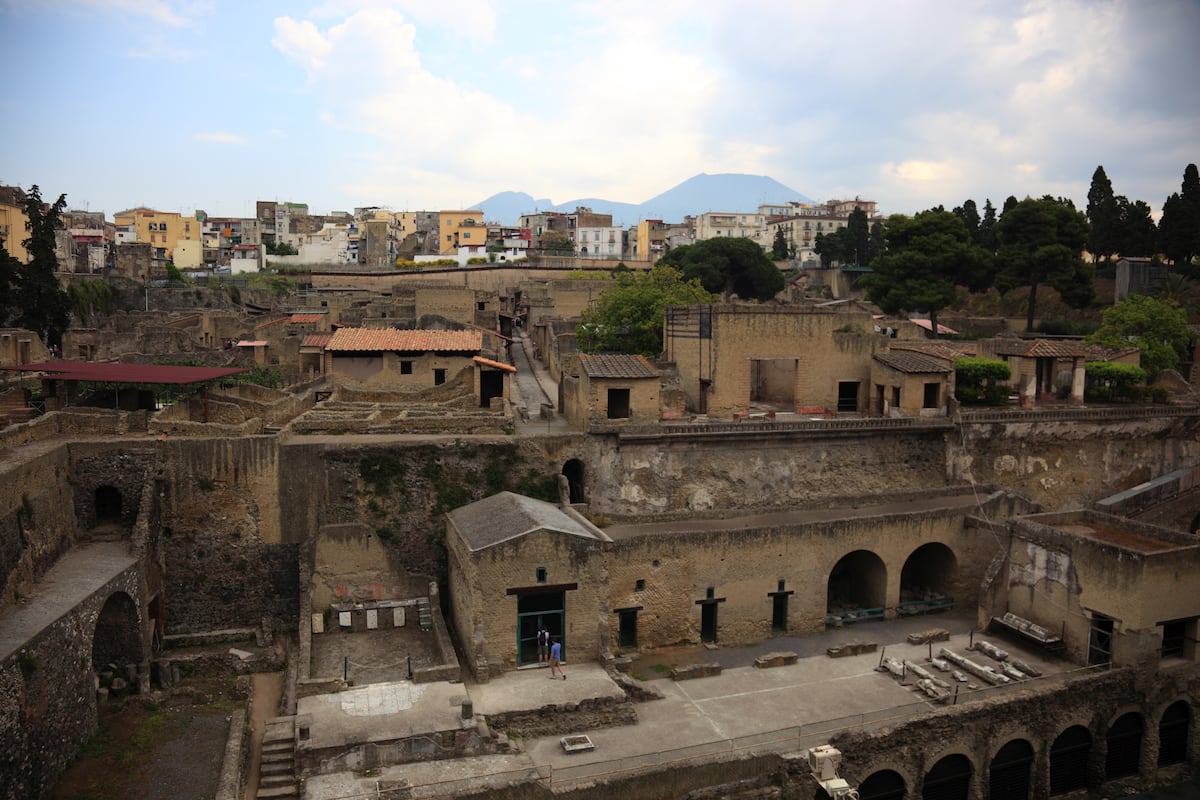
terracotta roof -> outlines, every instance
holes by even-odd
[[[918,326],[928,331],[932,331],[932,324],[930,320],[926,319],[910,319],[909,321]],[[955,335],[959,332],[939,323],[937,327],[939,335]]]
[[[294,313],[287,319],[291,323],[313,323],[322,321],[325,315],[318,313]]]
[[[206,382],[249,371],[243,368],[219,368],[184,366],[133,364],[102,362],[85,362],[57,360],[42,363],[0,367],[4,370],[47,373],[48,379],[102,382],[109,383],[160,384],[185,384]]]
[[[480,356],[474,356],[473,361],[482,365],[490,367],[504,371],[513,373],[517,372],[517,368],[515,366],[496,361]]]
[[[940,360],[920,353],[909,351],[877,353],[873,356],[876,361],[902,373],[949,373],[954,371],[952,367]]]
[[[661,374],[642,355],[613,354],[580,354],[580,360],[584,371],[592,378],[657,378]]]
[[[316,347],[325,348],[334,335],[333,333],[316,333],[306,335],[302,341],[301,347]]]
[[[325,348],[331,351],[367,351],[372,352],[395,351],[418,352],[441,351],[479,352],[482,348],[482,332],[475,330],[460,331],[339,328]]]
[[[1082,358],[1088,355],[1087,350],[1078,342],[1053,341],[1042,339],[1037,339],[1032,341],[1016,339],[1018,340],[1006,340],[997,346],[997,354],[1004,355],[1037,358]]]
[[[1117,358],[1129,356],[1140,353],[1139,348],[1130,346],[1119,348],[1096,344],[1085,344],[1080,346],[1087,354],[1087,359],[1091,361],[1112,360]]]
[[[918,352],[931,357],[947,360],[951,362],[959,358],[976,356],[978,350],[975,341],[962,341],[944,342],[940,340],[893,340],[888,347],[892,353],[901,350]]]

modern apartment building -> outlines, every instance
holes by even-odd
[[[444,210],[439,212],[438,237],[438,247],[436,252],[451,257],[456,256],[460,246],[469,246],[487,242],[487,230],[481,210]]]

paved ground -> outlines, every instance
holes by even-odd
[[[726,667],[720,676],[676,682],[662,676],[646,682],[662,691],[664,699],[637,704],[638,724],[586,732],[596,747],[592,752],[565,754],[557,736],[520,740],[523,753],[383,768],[369,778],[345,774],[310,777],[306,790],[307,800],[328,800],[374,789],[376,782],[403,781],[415,797],[450,796],[483,779],[490,784],[526,780],[535,775],[557,787],[648,764],[675,759],[753,749],[792,750],[825,742],[840,728],[885,725],[936,707],[911,687],[876,669],[885,649],[888,656],[925,662],[931,648],[906,644],[907,633],[939,626],[951,632],[951,642],[932,646],[934,656],[943,645],[965,655],[972,640],[973,615],[961,612],[850,626],[814,637],[777,637],[753,646],[730,648],[685,648],[644,656],[646,664],[716,662]],[[485,684],[463,686],[477,714],[536,708],[610,694],[617,689],[598,663],[566,664],[567,681],[548,679],[547,671],[535,668],[511,672]],[[1051,680],[1074,666],[1047,658],[1043,653],[987,636],[1014,655],[1044,670]],[[765,670],[751,666],[758,655],[783,649],[801,656],[798,664]],[[851,641],[878,642],[880,651],[844,658],[828,658],[826,648]],[[1002,690],[971,691],[960,684],[959,703],[972,702]],[[397,716],[442,713],[433,704],[425,712],[419,699]],[[989,662],[982,654],[971,654],[977,662]],[[385,717],[369,725],[373,734]],[[435,703],[447,703],[446,697],[429,697]]]
[[[311,637],[311,678],[341,678],[345,672],[355,685],[381,682],[407,680],[410,657],[412,669],[437,665],[439,661],[433,631],[423,631],[416,623],[399,628],[387,628],[349,633],[334,629]],[[415,623],[416,611],[414,606],[411,612]]]

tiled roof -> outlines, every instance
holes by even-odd
[[[460,331],[339,328],[325,348],[330,351],[365,351],[372,352],[395,351],[418,352],[443,351],[477,352],[482,349],[482,332],[475,330]]]
[[[1016,356],[1034,358],[1082,358],[1088,355],[1086,349],[1077,342],[1053,341],[1038,339],[1032,341],[1016,339],[1017,340],[1006,340],[997,346],[997,353],[1001,355]]]
[[[515,366],[496,361],[480,356],[474,356],[473,361],[482,365],[508,372],[514,373],[518,370]]]
[[[325,315],[318,313],[293,313],[288,320],[291,323],[313,323],[322,321]]]
[[[891,352],[902,351],[913,351],[935,358],[946,360],[951,362],[959,358],[972,357],[977,354],[977,347],[974,341],[911,340],[893,340],[888,347]]]
[[[932,331],[932,324],[930,320],[926,319],[913,318],[908,321],[928,331]],[[959,332],[939,323],[937,327],[939,335],[955,335]]]
[[[894,352],[878,353],[874,355],[874,359],[884,365],[903,373],[950,373],[954,369],[943,361],[912,351]]]
[[[1113,360],[1118,358],[1130,356],[1140,352],[1137,347],[1123,347],[1119,348],[1096,344],[1084,344],[1080,346],[1087,354],[1087,360],[1092,361]]]
[[[255,330],[258,330],[272,326],[286,321],[289,317],[279,317],[263,322],[255,326]]]
[[[306,335],[302,341],[301,347],[316,347],[325,348],[333,337],[334,333],[314,333]]]
[[[478,551],[539,530],[556,532],[593,540],[602,539],[591,526],[566,513],[554,504],[505,491],[451,511],[447,514],[470,551]]]
[[[590,378],[657,378],[660,374],[642,355],[613,354],[580,354],[580,359],[583,369]]]
[[[241,347],[264,347],[268,345],[267,340],[243,340],[236,343],[236,346]]]

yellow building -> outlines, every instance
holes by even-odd
[[[22,206],[25,193],[17,186],[1,186],[0,191],[0,237],[7,252],[24,264],[28,262],[28,253],[23,243],[28,234],[26,227],[27,219]]]
[[[439,242],[438,253],[444,255],[457,255],[459,246],[486,244],[487,230],[483,218],[483,212],[478,210],[439,211]]]
[[[138,241],[150,243],[154,257],[168,259],[172,258],[180,240],[201,241],[201,223],[193,217],[185,217],[178,213],[157,211],[143,207],[139,207],[114,214],[114,223],[118,226],[132,225]]]

